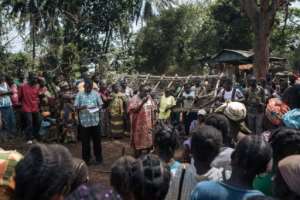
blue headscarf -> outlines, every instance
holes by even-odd
[[[286,113],[283,117],[283,121],[286,127],[290,128],[299,129],[300,129],[300,109],[294,109]]]

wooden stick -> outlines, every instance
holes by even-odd
[[[143,83],[144,84],[146,84],[150,76],[150,75],[149,73],[146,77],[146,78]]]
[[[193,79],[200,80],[213,79],[217,79],[221,76],[219,75],[213,75],[199,76],[195,76],[189,75],[191,76],[164,76],[163,80],[170,81],[174,81],[174,80],[179,81],[183,81],[187,80],[188,77],[189,79],[190,80],[195,80]],[[161,80],[161,76],[157,76],[148,74],[149,75],[136,75],[138,76],[130,75],[125,75],[125,78],[132,78],[134,77],[138,79],[155,80]]]
[[[218,94],[218,90],[220,86],[221,81],[222,77],[223,79],[224,73],[222,73],[218,80],[215,88],[214,94],[213,98],[214,96],[213,101],[214,99],[212,107],[216,106],[215,105],[216,98]]]
[[[166,75],[162,75],[161,78],[157,83],[153,89],[154,92],[158,87],[163,79],[163,77]]]

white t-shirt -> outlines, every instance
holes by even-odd
[[[183,92],[183,94],[182,94],[184,98],[183,105],[183,107],[189,109],[193,107],[193,105],[195,97],[195,91],[190,91],[189,93]]]
[[[231,101],[232,99],[232,97],[234,89],[229,90],[231,91],[225,91],[225,93],[223,88],[219,93],[218,96],[220,97],[224,97],[222,98],[226,101]],[[235,94],[233,98],[233,100],[238,100],[244,97],[244,96],[240,90],[236,88],[235,90]]]

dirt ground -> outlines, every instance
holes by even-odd
[[[100,183],[106,186],[109,186],[110,169],[114,161],[115,161],[122,156],[123,152],[127,155],[133,155],[129,143],[129,138],[125,138],[120,140],[102,139],[102,145],[103,157],[104,161],[102,165],[96,166],[89,166],[90,178],[90,183]],[[10,141],[0,144],[0,147],[6,150],[16,150],[24,154],[28,150],[29,146],[23,141],[25,140],[17,139],[12,141]],[[71,152],[74,157],[81,158],[81,146],[80,142],[75,144],[64,144]]]

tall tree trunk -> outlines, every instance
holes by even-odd
[[[270,34],[271,30],[268,27],[266,23],[264,23],[265,19],[261,19],[258,24],[258,26],[255,31],[254,52],[255,53],[254,58],[254,68],[257,80],[262,79],[266,79],[267,72],[269,67],[270,49]]]
[[[32,55],[33,63],[35,66],[36,50],[36,44],[35,29],[36,31],[35,22],[36,24],[35,19],[32,13],[30,13],[30,18],[31,28],[31,32],[32,48]]]
[[[254,61],[254,67],[256,74],[257,79],[266,79],[267,71],[269,66],[270,48],[270,36],[274,22],[276,14],[282,2],[287,2],[287,0],[259,0],[261,1],[253,0],[240,0],[242,12],[245,12],[251,22],[252,26],[254,30],[255,37],[254,46],[254,54],[255,52]]]

